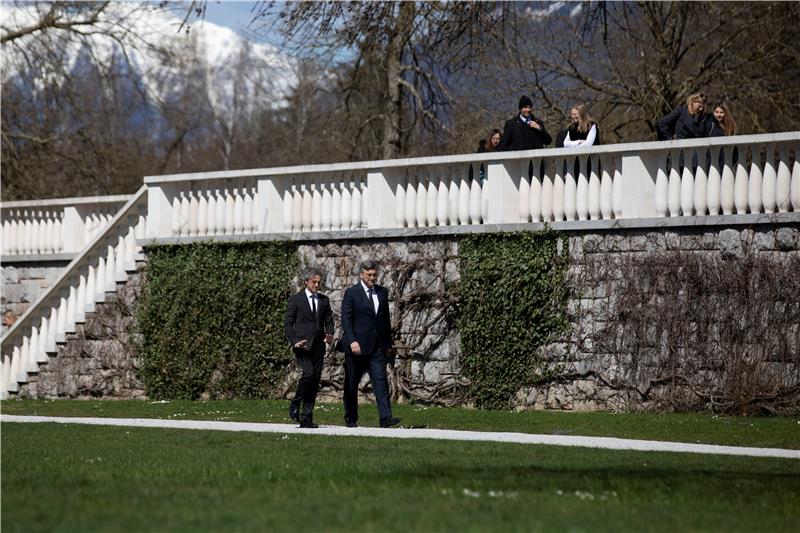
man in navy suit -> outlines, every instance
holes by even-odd
[[[378,409],[380,427],[391,427],[399,424],[400,419],[392,416],[386,368],[388,352],[391,346],[391,324],[387,289],[376,284],[378,265],[372,261],[365,261],[360,266],[360,279],[357,284],[347,289],[343,297],[341,315],[343,333],[342,346],[345,356],[345,373],[344,396],[345,422],[348,427],[357,427],[358,415],[358,405],[357,401],[358,385],[365,372],[369,373]]]
[[[285,329],[288,340],[302,373],[294,398],[290,404],[289,413],[291,418],[305,428],[315,428],[319,426],[313,422],[313,410],[320,380],[326,343],[330,344],[333,339],[334,325],[332,311],[328,297],[318,292],[321,282],[321,273],[314,269],[308,269],[303,272],[305,288],[290,298],[285,315]]]

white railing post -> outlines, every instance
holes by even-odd
[[[148,185],[147,213],[146,234],[146,239],[154,239],[172,236],[172,209],[171,201],[174,194],[174,187],[165,183],[153,183]]]
[[[630,153],[623,153],[621,159],[621,182],[620,187],[621,195],[621,218],[647,218],[656,216],[655,202],[656,194],[656,176],[660,166],[659,161],[664,159],[664,151],[657,151]],[[673,154],[677,159],[677,150]],[[673,160],[673,165],[677,165],[677,161]]]
[[[61,226],[61,231],[64,245],[63,246],[64,252],[76,252],[83,248],[85,243],[84,239],[85,227],[83,218],[78,207],[74,205],[66,206],[63,211],[63,218]]]
[[[528,157],[523,160],[514,160],[492,161],[486,163],[486,170],[489,181],[485,184],[488,188],[488,218],[484,223],[495,224],[515,223],[519,222],[519,191],[517,185],[521,176],[527,177]]]
[[[402,177],[402,169],[375,169],[367,172],[367,211],[363,214],[366,218],[366,228],[373,229],[397,227],[396,213],[397,209],[395,192],[401,185]]]

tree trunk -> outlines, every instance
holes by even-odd
[[[403,57],[403,52],[412,30],[415,10],[413,1],[405,1],[400,4],[395,26],[390,36],[387,48],[387,62],[386,75],[387,97],[384,112],[382,144],[381,149],[383,159],[390,159],[399,158],[401,151],[401,138],[400,134],[402,110],[402,92],[400,81],[402,75]]]

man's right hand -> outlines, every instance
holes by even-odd
[[[361,351],[359,343],[355,341],[350,344],[351,352],[355,355],[360,355]]]
[[[307,342],[305,339],[300,341],[294,344],[295,349],[296,348],[304,348]]]

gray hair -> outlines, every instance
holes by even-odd
[[[316,276],[320,276],[322,280],[322,273],[319,268],[313,267],[307,267],[302,270],[301,274],[303,281],[307,281],[311,279]]]
[[[359,267],[359,272],[364,272],[370,270],[377,270],[379,267],[378,263],[372,260],[366,260],[361,263]]]

